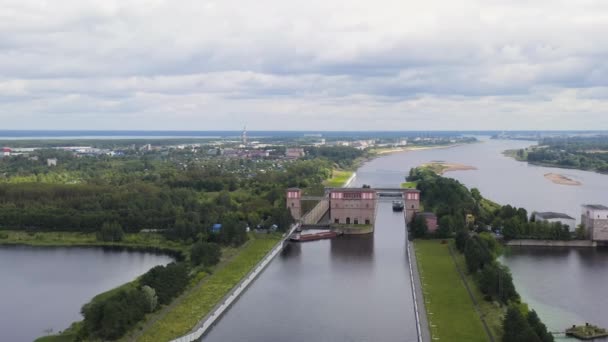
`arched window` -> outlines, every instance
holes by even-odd
[[[358,220],[356,217],[354,220],[354,224],[356,225],[360,224],[358,222]]]
[[[346,224],[350,224],[350,217],[347,217],[346,220]]]
[[[368,219],[366,219],[365,222],[366,225],[369,225],[370,224],[370,220]]]

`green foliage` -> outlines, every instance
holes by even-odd
[[[516,306],[510,306],[507,311],[504,321],[504,334],[501,342],[541,342],[541,340],[532,328],[524,316]]]
[[[114,340],[120,337],[144,317],[149,305],[146,301],[146,296],[143,291],[136,289],[121,290],[104,300],[96,301],[86,305],[82,309],[82,313],[84,317],[84,323],[81,332],[81,337],[99,338],[110,340]]]
[[[477,235],[470,237],[466,242],[464,252],[465,257],[468,271],[471,273],[474,273],[483,268],[487,265],[493,262],[494,258],[491,251],[488,247],[486,242],[481,238]]]
[[[546,325],[542,323],[542,322],[535,311],[531,310],[527,316],[527,320],[529,324],[540,339],[541,342],[553,342],[554,338],[552,334],[548,332]]]
[[[428,231],[428,227],[426,221],[424,217],[420,215],[416,215],[418,216],[415,216],[410,225],[410,231],[412,234],[413,238],[422,238],[426,236]]]
[[[463,253],[465,249],[467,240],[469,239],[469,233],[466,229],[461,229],[456,232],[455,241],[456,248],[457,248],[459,252]]]
[[[114,242],[118,242],[122,241],[125,233],[119,223],[115,222],[109,222],[111,223],[106,222],[102,226],[100,230],[97,234],[97,241]]]
[[[192,246],[191,251],[191,260],[194,265],[212,266],[218,263],[220,259],[221,255],[221,250],[219,245],[215,243],[210,243],[199,241]]]
[[[477,279],[480,290],[488,297],[492,299],[496,299],[505,304],[506,304],[510,301],[515,301],[519,299],[519,296],[515,289],[510,272],[508,268],[495,262],[492,262],[480,271]]]
[[[156,266],[143,275],[140,280],[140,284],[148,286],[155,289],[159,304],[167,304],[175,297],[184,290],[188,283],[189,279],[187,266],[183,263],[171,263],[166,266]]]
[[[347,168],[352,166],[354,160],[359,157],[363,156],[363,151],[360,150],[353,147],[343,146],[323,146],[319,147],[306,147],[307,158],[325,158],[338,165],[343,168]]]
[[[156,294],[156,291],[152,288],[150,286],[144,285],[141,289],[142,293],[143,293],[146,305],[145,308],[148,313],[155,311],[158,306],[158,298]]]

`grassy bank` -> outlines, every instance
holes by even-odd
[[[503,308],[496,302],[490,302],[485,300],[483,295],[479,289],[473,278],[473,276],[466,271],[466,264],[464,255],[457,252],[455,246],[452,245],[455,259],[460,269],[466,274],[465,277],[469,287],[478,304],[479,309],[485,320],[487,325],[495,339],[498,340],[503,334],[503,320],[505,312],[505,308]]]
[[[467,291],[456,269],[454,261],[449,252],[447,244],[442,244],[437,240],[416,240],[415,245],[415,251],[420,273],[426,308],[432,339],[436,339],[457,342],[486,342],[488,339],[480,318],[475,309]]]
[[[159,234],[151,233],[126,234],[121,242],[108,242],[98,241],[94,233],[62,232],[36,232],[34,233],[22,231],[0,230],[0,244],[9,245],[52,246],[79,247],[84,246],[115,247],[120,247],[144,250],[172,251],[186,254],[189,245],[168,240]]]
[[[353,171],[349,171],[333,170],[332,173],[332,177],[324,182],[324,185],[328,187],[341,187],[345,185],[345,184],[354,173]]]
[[[417,183],[418,182],[403,182],[400,187],[402,188],[411,189],[416,189]]]
[[[212,274],[201,281],[200,285],[194,287],[173,307],[163,317],[159,319],[136,340],[144,342],[168,341],[188,333],[201,319],[210,312],[213,308],[272,248],[281,238],[276,236],[260,236],[250,241],[240,250],[236,256],[220,267]]]

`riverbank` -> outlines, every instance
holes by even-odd
[[[168,240],[160,234],[152,233],[145,233],[125,234],[122,241],[118,242],[106,242],[97,240],[96,234],[92,233],[64,232],[31,232],[7,230],[0,230],[0,245],[24,245],[38,247],[94,247],[124,249],[148,252],[164,253],[180,259],[184,259],[188,253],[189,245],[173,241]]]
[[[184,294],[176,305],[172,307],[159,317],[141,334],[134,339],[137,341],[144,342],[169,341],[186,334],[195,328],[199,322],[209,314],[212,310],[252,269],[281,240],[281,236],[273,235],[265,236],[261,235],[245,244],[234,257],[218,267],[208,276],[202,279],[199,283]]]
[[[574,186],[578,186],[582,185],[582,183],[578,181],[572,179],[560,174],[552,173],[547,173],[543,176],[547,179],[556,184]]]
[[[509,240],[504,244],[508,246],[523,247],[563,247],[586,248],[593,248],[597,247],[597,242],[589,240],[570,240],[566,241],[556,240],[544,240],[524,239],[519,240]]]
[[[406,152],[419,151],[426,150],[439,149],[443,149],[461,146],[466,144],[459,143],[461,144],[451,144],[443,145],[425,146],[419,145],[390,148],[374,148],[368,151],[373,155],[379,156],[397,153]]]
[[[332,176],[328,179],[323,182],[323,185],[327,187],[342,187],[347,186],[346,184],[351,181],[354,175],[354,171],[340,170],[332,170]]]

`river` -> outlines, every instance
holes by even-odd
[[[101,248],[0,246],[0,318],[0,341],[29,342],[51,330],[57,332],[66,328],[73,322],[82,319],[80,312],[82,305],[89,301],[93,296],[134,279],[156,265],[165,265],[173,260],[168,256],[142,252],[107,250]]]
[[[407,281],[404,235],[397,218],[388,208],[380,208],[376,232],[370,237],[346,238],[292,245],[276,258],[203,340],[209,341],[415,341],[410,285]],[[359,167],[353,186],[394,187],[401,183],[410,168],[432,161],[445,161],[475,166],[477,170],[448,172],[446,176],[457,179],[469,187],[477,187],[485,197],[502,204],[511,204],[528,210],[565,212],[580,221],[580,206],[585,203],[608,203],[608,176],[585,171],[534,166],[503,156],[501,151],[527,147],[533,142],[481,138],[483,142],[455,147],[390,154],[372,160]],[[511,268],[516,286],[523,297],[553,331],[563,330],[571,324],[588,321],[608,327],[608,297],[604,296],[603,286],[608,282],[608,273],[604,269],[608,262],[608,253],[600,250],[556,250],[520,249],[505,255],[501,260]],[[545,173],[558,173],[581,182],[581,186],[557,185],[544,178]]]

